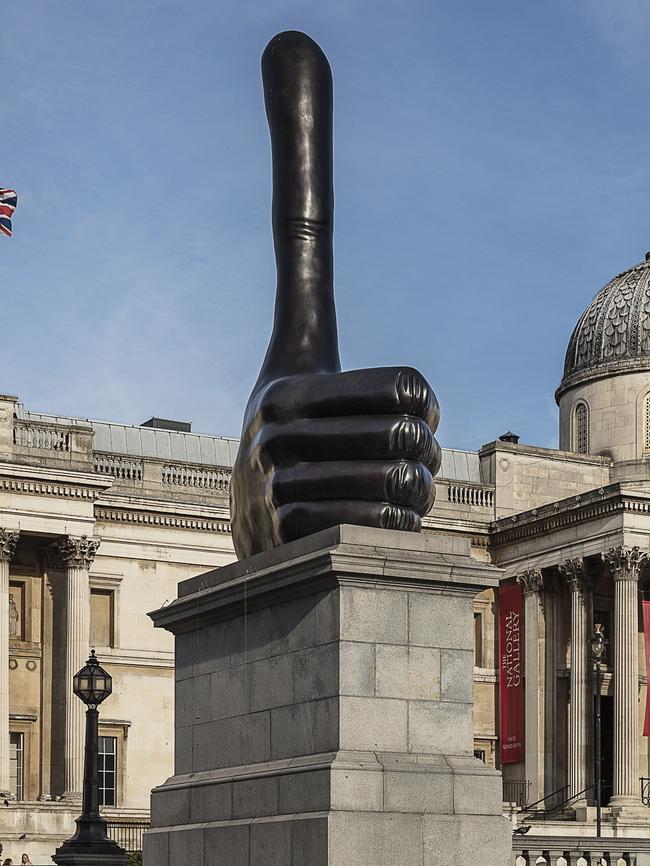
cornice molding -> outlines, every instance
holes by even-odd
[[[543,535],[548,535],[576,525],[617,514],[630,513],[650,515],[650,496],[642,492],[623,489],[621,484],[617,483],[552,503],[493,522],[490,535],[492,547],[499,547]]]
[[[42,496],[51,496],[69,499],[79,499],[95,501],[103,491],[79,485],[72,485],[41,481],[34,481],[23,479],[0,478],[0,490]]]
[[[230,534],[232,529],[228,520],[209,519],[176,514],[115,507],[97,506],[95,510],[95,517],[97,521],[111,522],[164,527],[164,528],[212,532]]]

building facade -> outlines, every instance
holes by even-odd
[[[0,790],[7,796],[0,829],[6,856],[47,855],[69,834],[78,811],[83,763],[83,707],[72,694],[72,677],[93,647],[114,678],[114,693],[101,712],[101,781],[105,815],[110,819],[147,820],[150,790],[172,773],[173,656],[170,635],[154,630],[146,614],[175,597],[177,582],[233,560],[227,490],[238,441],[190,433],[188,425],[152,421],[139,427],[30,413],[14,397],[0,397]],[[578,322],[569,344],[559,391],[560,449],[523,445],[510,433],[474,452],[444,449],[435,505],[424,521],[424,531],[457,534],[470,538],[473,556],[501,567],[504,585],[519,584],[524,592],[525,760],[504,766],[504,800],[547,810],[546,832],[571,834],[593,821],[593,703],[596,686],[601,695],[605,820],[621,835],[650,834],[650,811],[642,797],[642,780],[650,777],[650,757],[642,729],[647,686],[640,602],[650,576],[650,324],[650,261],[619,274],[599,293]],[[475,680],[475,754],[490,765],[501,767],[498,686],[498,594],[488,591],[476,598],[474,626]],[[597,684],[587,642],[598,622],[608,639],[608,653]],[[560,821],[554,822],[556,807],[567,801]]]
[[[196,435],[184,429],[168,430],[152,426],[133,427],[30,413],[13,397],[0,396],[0,791],[7,804],[0,813],[0,842],[17,863],[24,850],[40,863],[70,834],[79,811],[83,772],[84,706],[72,693],[72,675],[83,666],[91,645],[113,677],[114,691],[100,712],[100,786],[107,820],[147,820],[150,789],[171,772],[173,748],[173,646],[168,634],[154,630],[146,612],[175,597],[177,583],[188,576],[233,560],[228,513],[228,481],[237,441]]]

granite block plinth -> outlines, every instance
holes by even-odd
[[[473,660],[471,646],[474,595],[497,582],[496,570],[471,558],[467,544],[459,539],[341,526],[184,582],[174,603],[152,614],[155,624],[173,631],[182,668],[176,691],[176,774],[152,793],[152,830],[145,835],[144,866],[175,866],[176,851],[191,848],[193,866],[212,866],[226,862],[246,866],[435,866],[483,866],[488,840],[491,866],[506,866],[511,860],[511,826],[501,815],[501,776],[473,757],[472,702]]]

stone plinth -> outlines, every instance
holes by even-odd
[[[144,866],[357,866],[484,866],[506,866],[511,860],[511,826],[501,815],[501,775],[473,757],[472,701],[473,677],[473,597],[484,588],[497,585],[496,570],[471,558],[467,544],[459,539],[341,526],[181,583],[177,601],[151,615],[156,625],[176,634],[176,773],[152,793],[152,830],[145,835]]]

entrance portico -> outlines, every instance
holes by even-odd
[[[649,774],[640,764],[639,702],[642,683],[639,676],[639,582],[650,550],[650,499],[638,486],[617,484],[496,522],[494,537],[495,562],[506,570],[506,579],[516,579],[524,586],[525,668],[525,763],[511,771],[531,782],[531,801],[549,798],[548,809],[567,799],[571,808],[578,809],[593,802],[593,699],[595,684],[588,643],[595,622],[605,620],[610,652],[599,687],[602,694],[613,696],[613,787],[610,805],[618,821],[625,821],[641,808],[639,777]],[[546,766],[545,758],[557,744],[558,727],[567,731],[566,747],[553,768]],[[549,730],[550,720],[555,719],[556,731]],[[565,786],[567,792],[549,796]]]

